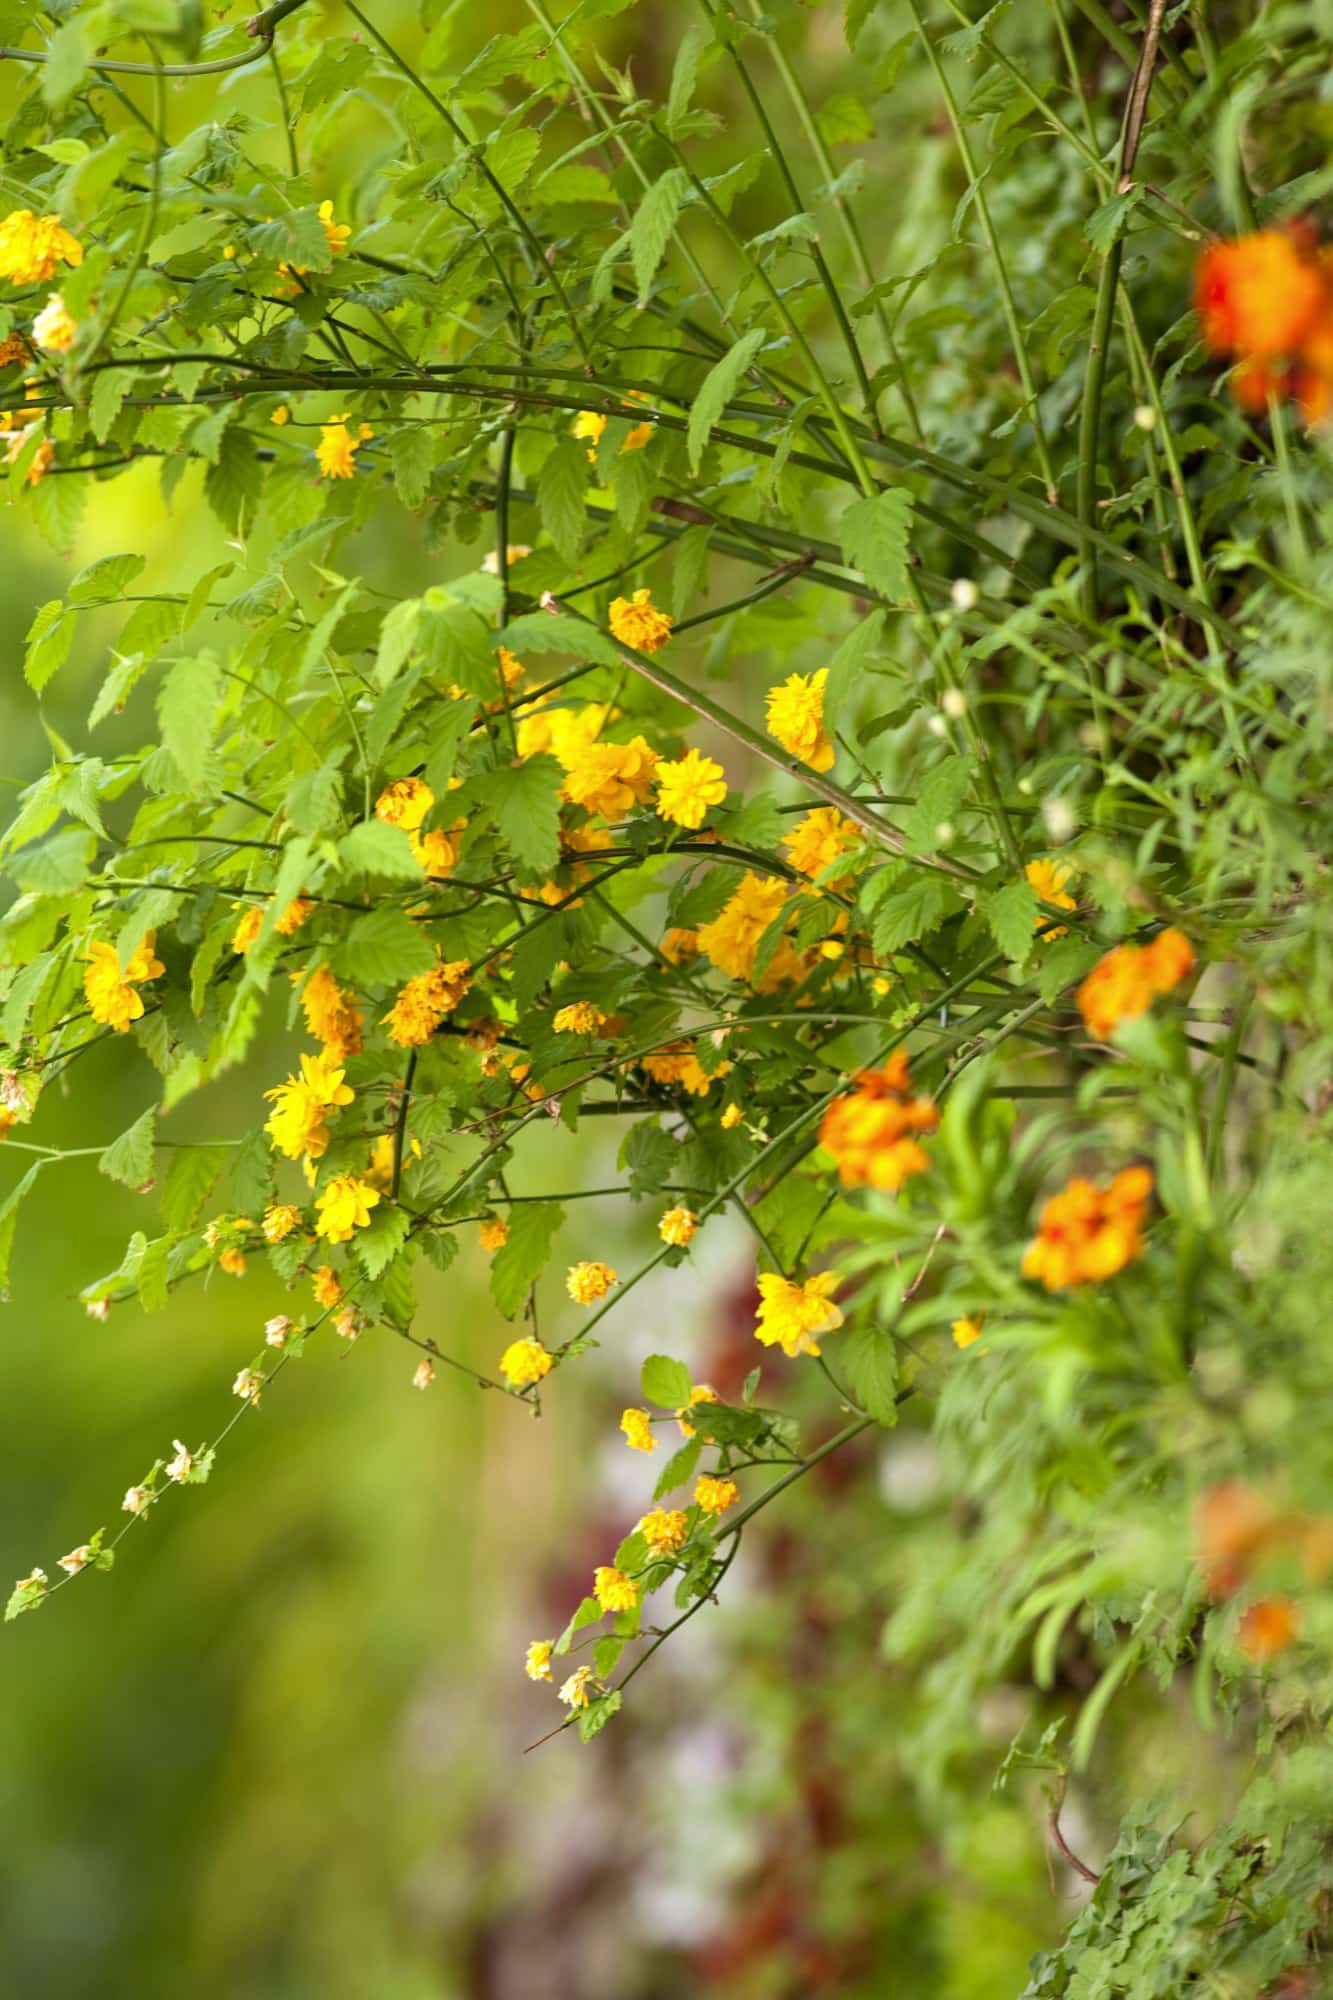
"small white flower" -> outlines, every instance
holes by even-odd
[[[24,1117],[29,1109],[28,1101],[17,1072],[10,1070],[0,1072],[0,1107],[20,1117]]]
[[[931,734],[937,737],[946,737],[948,733],[948,724],[944,716],[939,714],[932,714],[927,719],[927,728]]]
[[[253,1405],[258,1403],[265,1378],[250,1368],[243,1368],[237,1375],[232,1385],[234,1394]]]
[[[1070,839],[1076,828],[1076,815],[1073,808],[1065,798],[1057,797],[1043,802],[1042,815],[1048,837],[1053,844],[1060,844]]]
[[[294,1324],[289,1316],[278,1314],[266,1321],[264,1329],[266,1344],[275,1348],[283,1349]]]
[[[970,578],[958,578],[953,583],[951,589],[951,597],[954,609],[965,614],[975,608],[979,595],[976,584]]]
[[[1136,427],[1146,432],[1151,431],[1156,425],[1156,413],[1151,406],[1142,404],[1135,407],[1133,415],[1133,421]]]
[[[76,1574],[86,1566],[92,1558],[93,1552],[90,1546],[85,1544],[77,1547],[59,1559],[59,1566],[70,1575]]]
[[[954,720],[960,720],[966,713],[968,704],[966,695],[961,689],[947,688],[941,696],[941,707],[945,715]]]
[[[360,1317],[355,1307],[348,1304],[335,1314],[333,1322],[337,1335],[351,1344],[357,1339],[360,1329]]]
[[[109,1302],[104,1298],[85,1300],[85,1312],[92,1319],[102,1322],[108,1318],[109,1312]]]
[[[122,1503],[122,1510],[138,1515],[143,1513],[153,1497],[149,1488],[143,1485],[135,1485],[128,1489]]]
[[[413,1374],[412,1385],[419,1390],[424,1390],[430,1387],[434,1379],[434,1370],[432,1361],[426,1356],[418,1364]]]
[[[172,1440],[175,1456],[165,1465],[166,1476],[174,1482],[182,1482],[187,1479],[195,1464],[194,1458],[186,1446],[179,1440]]]

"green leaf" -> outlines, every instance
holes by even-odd
[[[917,875],[904,887],[885,898],[876,911],[873,932],[874,949],[882,955],[891,954],[909,943],[916,943],[926,938],[948,917],[963,906],[957,891],[939,876],[922,873]]]
[[[898,1356],[896,1342],[888,1332],[872,1324],[863,1324],[851,1330],[839,1344],[838,1353],[843,1373],[858,1404],[881,1425],[892,1428],[897,1419]]]
[[[422,609],[420,599],[407,598],[395,603],[383,620],[374,675],[377,685],[384,689],[395,679],[416,645]]]
[[[112,368],[96,374],[89,400],[90,425],[98,443],[105,443],[136,380],[136,372],[130,368]]]
[[[175,1236],[183,1235],[194,1226],[205,1202],[227,1162],[230,1149],[220,1146],[179,1146],[172,1151],[160,1195],[160,1210],[167,1229]]]
[[[428,494],[435,449],[430,429],[424,425],[402,425],[393,433],[389,447],[395,489],[404,506],[414,512],[422,506]]]
[[[257,1216],[273,1201],[273,1164],[265,1134],[262,1129],[252,1129],[232,1152],[231,1195],[235,1210],[242,1215]]]
[[[949,755],[932,768],[921,782],[916,802],[903,823],[909,851],[915,854],[933,853],[940,845],[939,833],[942,826],[950,823],[969,788],[972,770],[969,760],[961,755]]]
[[[597,626],[565,613],[530,613],[514,620],[497,635],[499,641],[521,658],[553,652],[567,653],[613,667],[621,666],[621,655],[613,638]]]
[[[66,594],[68,604],[80,606],[112,602],[121,595],[146,567],[146,559],[138,553],[105,556],[89,564],[73,579]]]
[[[408,835],[402,828],[372,818],[354,826],[338,843],[339,858],[345,872],[401,881],[422,881],[422,868],[412,851]]]
[[[24,662],[24,675],[30,685],[39,695],[67,657],[73,641],[75,620],[68,616],[60,598],[43,604],[37,612],[27,633],[28,644]]]
[[[824,700],[824,724],[827,731],[832,732],[844,701],[861,683],[867,661],[882,648],[886,613],[878,609],[857,625],[840,644],[830,662]]]
[[[659,1407],[674,1411],[688,1405],[692,1387],[690,1372],[683,1363],[669,1356],[651,1355],[644,1361],[641,1371],[641,1391],[645,1398]]]
[[[141,1189],[151,1176],[157,1112],[156,1106],[151,1106],[101,1154],[97,1163],[99,1172],[134,1190]]]
[[[566,438],[557,444],[544,461],[537,482],[538,504],[543,522],[561,554],[571,565],[576,561],[582,540],[586,515],[586,497],[589,469],[586,445],[580,440]]]
[[[667,105],[666,128],[670,136],[676,136],[682,121],[688,112],[696,84],[700,53],[713,41],[710,33],[702,24],[696,23],[690,27],[680,42],[673,67]]]
[[[352,1247],[361,1266],[372,1281],[380,1277],[402,1248],[410,1228],[410,1217],[404,1208],[382,1199],[372,1212],[369,1225],[355,1233]]]
[[[8,1301],[8,1280],[11,1255],[20,1205],[35,1183],[44,1163],[40,1160],[32,1165],[10,1191],[0,1206],[0,1300]]]
[[[848,565],[860,570],[869,584],[897,603],[908,597],[908,550],[913,511],[912,495],[903,487],[895,487],[853,503],[842,515],[839,532],[842,550]]]
[[[435,962],[435,950],[426,935],[399,909],[382,905],[354,921],[333,955],[334,970],[342,977],[360,985],[398,985],[430,969]]]
[[[192,790],[202,790],[209,765],[213,713],[221,697],[222,677],[218,663],[207,654],[179,659],[169,669],[158,695],[157,710],[164,745]]]
[[[46,841],[21,851],[10,864],[9,872],[23,890],[46,895],[64,895],[82,887],[97,845],[96,836],[89,830],[79,827],[66,827]]]
[[[654,1488],[654,1499],[660,1499],[687,1483],[693,1475],[702,1451],[702,1441],[696,1437],[690,1440],[677,1450],[665,1464]]]
[[[641,306],[646,304],[653,278],[662,259],[688,191],[688,177],[682,168],[672,167],[649,189],[633,218],[629,233],[631,257]]]
[[[341,816],[341,764],[347,752],[344,745],[314,770],[305,772],[291,782],[284,801],[285,816],[295,832],[312,838],[336,824]]]
[[[1135,210],[1144,198],[1144,187],[1136,185],[1125,192],[1113,196],[1095,210],[1084,225],[1084,236],[1103,257],[1124,233]]]
[[[752,328],[710,370],[691,406],[687,429],[687,446],[692,471],[697,471],[700,459],[716,424],[767,337],[763,328]]]
[[[559,860],[559,798],[564,776],[554,758],[542,755],[530,757],[524,763],[500,767],[487,780],[487,800],[496,824],[519,868],[540,880],[550,875]]]
[[[581,1741],[586,1743],[596,1736],[622,1707],[622,1695],[618,1689],[613,1689],[603,1696],[594,1700],[578,1714],[578,1731]]]
[[[1040,907],[1037,896],[1026,880],[1009,883],[981,900],[980,906],[995,942],[1008,959],[1017,964],[1023,963],[1031,952]]]
[[[139,1262],[135,1278],[137,1296],[145,1311],[153,1312],[163,1310],[170,1296],[169,1277],[169,1259],[171,1240],[167,1235],[148,1241]]]
[[[563,1208],[556,1202],[523,1202],[512,1206],[508,1215],[509,1232],[507,1241],[496,1253],[491,1265],[490,1280],[491,1293],[498,1310],[510,1320],[521,1310],[530,1289],[547,1261],[553,1241],[564,1220]]]

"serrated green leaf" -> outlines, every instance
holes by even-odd
[[[981,900],[981,906],[985,919],[999,949],[1013,962],[1021,964],[1031,951],[1040,907],[1036,894],[1026,881],[1010,882]]]
[[[27,634],[28,643],[24,661],[24,675],[29,685],[40,694],[55,673],[67,658],[73,641],[75,621],[66,611],[61,600],[55,599],[42,605],[35,616]]]
[[[509,1214],[509,1234],[506,1242],[496,1253],[491,1265],[490,1282],[491,1293],[498,1310],[510,1320],[521,1310],[530,1289],[547,1261],[552,1243],[564,1219],[563,1209],[558,1202],[525,1202],[513,1205]]]
[[[179,1146],[171,1152],[169,1166],[163,1180],[160,1195],[160,1209],[164,1223],[172,1235],[182,1235],[194,1226],[205,1202],[227,1162],[230,1149],[220,1146]]]
[[[411,848],[409,837],[402,827],[386,824],[375,817],[354,826],[338,843],[339,858],[345,873],[384,877],[388,880],[421,881],[423,871]]]
[[[883,956],[890,955],[908,944],[923,941],[949,916],[961,908],[961,897],[949,883],[938,876],[922,873],[880,902],[874,919],[873,940],[876,952]]]
[[[916,802],[905,819],[903,829],[911,854],[929,854],[940,845],[940,828],[951,822],[971,783],[971,763],[962,755],[949,755],[932,768],[921,782]]]
[[[693,1438],[677,1450],[665,1464],[654,1488],[654,1499],[660,1499],[687,1483],[693,1475],[701,1455],[702,1446],[699,1438]]]
[[[646,304],[653,278],[662,259],[688,191],[688,177],[682,168],[672,167],[649,189],[634,216],[629,233],[631,257],[641,306]]]
[[[908,551],[913,512],[913,498],[905,488],[895,487],[853,503],[843,514],[839,526],[841,547],[848,565],[858,568],[872,587],[897,603],[908,597]]]
[[[382,906],[355,920],[333,954],[334,970],[343,978],[361,985],[395,986],[430,969],[435,962],[435,952],[428,938],[400,909]]]
[[[763,328],[754,328],[743,336],[710,370],[692,404],[687,427],[687,444],[691,469],[697,471],[700,459],[714,427],[767,338]]]
[[[97,1162],[98,1171],[132,1189],[139,1190],[151,1176],[157,1113],[157,1106],[151,1106],[102,1153]]]
[[[214,712],[221,697],[222,677],[219,665],[209,654],[182,658],[171,665],[158,695],[157,710],[164,745],[192,790],[202,789],[209,764]]]
[[[520,764],[499,767],[488,780],[487,798],[495,823],[520,869],[540,881],[551,873],[559,861],[559,801],[564,778],[559,765],[549,755],[532,756]]]
[[[839,1344],[838,1353],[842,1371],[858,1404],[880,1424],[890,1428],[897,1420],[898,1359],[896,1343],[891,1334],[869,1323],[854,1327]]]
[[[406,1210],[396,1204],[382,1200],[372,1212],[369,1226],[355,1232],[352,1246],[358,1261],[372,1281],[378,1279],[401,1250],[410,1229],[410,1218]]]
[[[675,1410],[688,1405],[692,1387],[690,1372],[684,1364],[670,1356],[654,1355],[648,1357],[641,1366],[641,1392],[647,1400],[661,1408]]]
[[[538,504],[542,519],[558,550],[571,565],[576,561],[584,532],[589,467],[586,447],[583,441],[567,438],[557,443],[542,465],[537,482]]]

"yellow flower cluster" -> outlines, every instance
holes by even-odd
[[[435,804],[435,793],[424,780],[414,775],[391,782],[376,800],[374,811],[377,817],[386,824],[398,826],[410,834],[417,831]]]
[[[156,932],[149,930],[122,970],[116,948],[102,941],[92,940],[87,949],[88,963],[83,982],[85,995],[94,1021],[119,1033],[127,1032],[131,1023],[144,1015],[144,1003],[136,988],[161,976],[165,968],[155,955]]]
[[[829,669],[823,668],[810,675],[792,674],[782,683],[769,689],[766,698],[766,721],[768,732],[792,755],[817,772],[825,772],[834,764],[835,750],[823,727],[825,693]]]
[[[759,943],[788,900],[788,887],[778,878],[760,876],[747,870],[738,887],[715,919],[699,928],[698,939],[700,950],[723,975],[739,981],[751,981]],[[761,992],[801,976],[804,968],[798,955],[784,941],[778,947],[758,984]]]
[[[566,1276],[566,1290],[571,1300],[578,1304],[589,1305],[596,1303],[614,1286],[619,1282],[616,1272],[606,1264],[596,1261],[582,1261],[571,1266]]]
[[[592,741],[573,753],[565,764],[566,777],[562,795],[566,800],[608,820],[619,820],[635,805],[647,802],[658,764],[657,755],[640,734],[626,744]]]
[[[826,1110],[819,1132],[820,1143],[836,1160],[843,1187],[869,1187],[896,1192],[908,1177],[925,1171],[930,1162],[916,1135],[934,1132],[940,1115],[932,1099],[913,1097],[908,1057],[900,1050],[894,1052],[880,1069],[857,1072],[854,1092],[835,1098]]]
[[[619,597],[612,601],[609,612],[609,622],[613,636],[623,644],[644,654],[653,655],[669,642],[673,619],[654,605],[649,589],[638,589],[630,599]]]
[[[66,230],[55,215],[37,216],[31,211],[25,209],[12,212],[0,223],[0,277],[16,285],[46,281],[54,277],[61,263],[76,267],[82,264],[84,256],[82,244]]]
[[[1075,1176],[1061,1192],[1047,1200],[1041,1211],[1038,1236],[1026,1249],[1022,1262],[1023,1276],[1040,1281],[1049,1292],[1108,1279],[1143,1254],[1142,1232],[1153,1187],[1153,1174],[1146,1167],[1133,1167],[1118,1173],[1104,1189],[1082,1176]]]
[[[856,827],[834,807],[810,810],[781,837],[791,866],[800,873],[812,878],[817,877],[858,846],[860,838]]]
[[[659,763],[656,772],[657,798],[655,811],[659,817],[687,829],[697,829],[710,809],[723,803],[727,795],[727,785],[723,767],[694,748],[673,762]]]
[[[277,1204],[268,1206],[262,1218],[262,1233],[269,1244],[281,1243],[301,1226],[301,1212],[296,1206],[289,1204]]]
[[[54,353],[68,352],[73,346],[77,337],[78,325],[67,307],[63,297],[58,291],[49,295],[46,305],[33,321],[31,332],[33,343],[37,348]]]
[[[1165,929],[1145,947],[1127,943],[1114,947],[1097,964],[1078,987],[1076,999],[1087,1029],[1099,1040],[1108,1041],[1118,1024],[1144,1014],[1156,998],[1172,990],[1194,970],[1194,954],[1188,939],[1176,928]]]
[[[635,1608],[638,1602],[638,1587],[634,1580],[616,1567],[603,1565],[596,1568],[594,1574],[594,1593],[602,1611],[614,1613]]]
[[[831,1298],[841,1280],[836,1271],[826,1271],[800,1282],[788,1279],[777,1273],[761,1273],[757,1281],[761,1300],[756,1319],[756,1337],[763,1345],[779,1345],[787,1356],[819,1355],[818,1337],[838,1329],[843,1323],[843,1314]]]
[[[654,1558],[662,1558],[676,1554],[688,1538],[688,1520],[684,1511],[655,1508],[639,1520],[637,1527]]]
[[[684,1206],[676,1206],[667,1210],[660,1218],[658,1224],[658,1233],[663,1242],[674,1247],[688,1247],[697,1231],[698,1219],[692,1210]]]
[[[350,993],[343,989],[327,966],[320,966],[308,975],[300,991],[299,1000],[310,1033],[324,1045],[325,1052],[341,1061],[360,1053],[363,1046],[364,1020]]]
[[[583,1035],[594,1035],[604,1026],[608,1017],[597,1007],[588,1001],[578,1001],[559,1008],[553,1018],[553,1028],[558,1032],[566,1032]]]
[[[609,419],[605,414],[588,410],[578,412],[572,430],[572,436],[588,444],[587,456],[590,463],[595,463],[597,455],[596,448],[605,432]],[[653,436],[653,425],[647,421],[633,426],[626,436],[620,448],[623,453],[643,448]],[[632,391],[629,396],[635,401],[643,402],[642,392]]]
[[[681,1041],[668,1044],[659,1051],[640,1058],[639,1067],[656,1082],[666,1085],[680,1084],[690,1095],[702,1096],[707,1094],[715,1081],[729,1073],[732,1067],[731,1062],[721,1062],[711,1073],[705,1072],[692,1043]]]
[[[1076,899],[1067,893],[1067,886],[1075,872],[1070,864],[1045,858],[1030,861],[1025,867],[1025,878],[1041,901],[1060,909],[1071,910],[1077,908]],[[1044,913],[1039,913],[1035,927],[1039,933],[1039,942],[1046,943],[1067,935],[1067,927],[1041,928],[1049,921]]]
[[[504,1217],[492,1216],[482,1221],[479,1227],[478,1238],[481,1247],[487,1254],[492,1254],[504,1246],[508,1239],[508,1225]]]
[[[703,1474],[696,1481],[693,1498],[703,1514],[716,1517],[723,1513],[740,1499],[739,1489],[733,1479]]]
[[[470,960],[442,961],[428,972],[412,979],[403,987],[389,1012],[383,1018],[391,1040],[403,1047],[421,1046],[429,1042],[446,1015],[451,1013],[472,986]]]
[[[502,1354],[499,1363],[500,1371],[512,1388],[521,1388],[542,1380],[550,1371],[554,1364],[554,1358],[540,1342],[529,1338],[520,1338],[509,1345]]]
[[[631,1449],[650,1454],[656,1450],[657,1441],[652,1433],[650,1412],[645,1408],[634,1407],[623,1410],[619,1426]]]

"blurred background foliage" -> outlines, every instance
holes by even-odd
[[[615,1434],[615,1418],[663,1332],[724,1395],[736,1393],[753,1356],[751,1254],[739,1227],[717,1224],[691,1265],[646,1282],[575,1396],[552,1395],[543,1422],[443,1371],[427,1397],[410,1392],[411,1355],[387,1337],[312,1356],[234,1433],[214,1478],[130,1536],[114,1574],[9,1631],[0,1652],[0,1907],[7,1991],[22,1995],[281,2000],[673,2000],[922,1993],[941,2000],[1019,1993],[1032,1955],[1061,1936],[1090,1886],[1050,1844],[1046,1767],[1013,1758],[1001,1787],[991,1782],[1018,1732],[1096,1681],[1095,1660],[1064,1655],[1051,1696],[1037,1697],[1023,1659],[967,1661],[987,1643],[976,1561],[956,1554],[981,1517],[982,1472],[966,1458],[967,1398],[995,1398],[989,1419],[1016,1455],[1031,1413],[1010,1363],[957,1377],[958,1438],[905,1424],[825,1465],[748,1545],[724,1610],[696,1621],[639,1686],[644,1698],[585,1750],[570,1735],[523,1755],[550,1722],[549,1698],[521,1676],[522,1644],[561,1623],[589,1565],[640,1505],[642,1484]],[[77,1287],[119,1260],[137,1200],[85,1160],[45,1178],[27,1204],[3,1319],[8,1410],[0,1534],[12,1577],[85,1538],[171,1438],[210,1435],[231,1374],[283,1293],[220,1275],[150,1320],[128,1305],[103,1326],[83,1314]],[[999,314],[976,287],[974,253],[947,241],[963,184],[931,76],[918,57],[887,107],[864,103],[839,4],[787,9],[785,33],[839,160],[866,159],[873,264],[885,273],[934,266],[902,327],[938,451],[966,456],[1004,407],[951,344],[951,329]],[[49,752],[17,663],[33,612],[82,562],[132,547],[149,557],[142,589],[159,588],[185,538],[198,574],[224,538],[188,473],[165,514],[153,470],[89,491],[75,543],[57,554],[12,506],[0,558],[0,737],[5,785],[27,783]],[[1064,1802],[1063,1838],[1096,1864],[1145,1770],[1172,1780],[1210,1816],[1238,1791],[1244,1774],[1169,1688],[1117,1715],[1098,1752],[1097,1791]],[[1087,206],[1060,153],[1036,145],[991,190],[1024,314],[1035,316],[1046,244]],[[101,1146],[142,1108],[135,1059],[110,1046],[43,1102],[49,1144]],[[393,139],[376,104],[350,86],[320,117],[320,176],[352,219]],[[451,1350],[486,1363],[503,1341],[479,1259],[422,1279],[421,1323],[446,1325]],[[416,592],[464,551],[427,549],[406,515],[386,506],[344,558],[392,594]],[[377,0],[375,18],[405,45],[449,19],[460,64],[491,34],[529,19],[522,1]],[[242,1131],[292,1043],[276,1011],[244,1067],[178,1115],[212,1137]],[[663,95],[685,10],[665,0],[602,23],[604,57]],[[171,91],[175,130],[206,114],[274,117],[273,77],[263,67]],[[103,662],[91,616],[46,711],[56,730],[79,737]],[[1004,43],[1016,62],[1055,71],[1050,9],[1025,0],[1010,10]],[[1061,327],[1041,323],[1053,427],[1074,407],[1079,371],[1057,372]],[[559,1137],[587,1186],[615,1182],[614,1139]],[[727,159],[746,110],[722,65],[707,85]],[[607,1203],[596,1225],[612,1263],[652,1226]],[[1310,111],[1281,128],[1287,173],[1328,143]],[[751,228],[789,205],[762,177],[744,199]],[[1162,268],[1162,325],[1183,312],[1187,265]],[[755,690],[769,677],[759,657],[771,605],[745,628]],[[1094,86],[1102,45],[1073,27]],[[103,730],[102,755],[135,738],[119,718]],[[292,29],[305,45],[321,33],[314,9]],[[530,1157],[515,1186],[544,1184]]]

